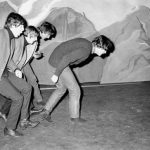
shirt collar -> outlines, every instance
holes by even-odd
[[[12,32],[9,28],[6,28],[6,29],[8,32],[10,39],[10,40],[14,38],[15,38]]]

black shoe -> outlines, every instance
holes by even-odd
[[[82,118],[72,118],[70,119],[72,123],[77,123],[82,124],[87,122],[88,121]]]
[[[4,130],[4,136],[8,136],[17,137],[23,136],[23,134],[15,130],[9,129],[5,127]]]
[[[52,122],[50,113],[48,113],[50,112],[44,109],[41,113],[42,117],[42,119],[48,121],[48,122]]]
[[[48,122],[52,122],[51,117],[51,115],[47,114],[43,114],[42,117],[42,119],[48,121]]]
[[[20,127],[23,129],[25,129],[29,127],[29,128],[33,128],[37,126],[40,122],[38,121],[33,122],[29,120],[25,119],[23,119],[20,123]]]
[[[42,112],[44,108],[38,109],[34,108],[30,110],[30,115],[36,115]]]
[[[2,118],[6,123],[7,120],[6,115],[1,113],[0,111],[0,118]]]

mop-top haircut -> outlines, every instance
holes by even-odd
[[[29,27],[26,27],[24,34],[26,36],[30,35],[30,37],[39,37],[40,36],[39,32],[36,27],[32,26],[27,26]]]
[[[37,28],[39,29],[41,33],[48,33],[50,35],[49,39],[55,38],[57,33],[57,31],[55,27],[55,26],[50,23],[45,21],[46,22],[44,22]]]
[[[28,27],[27,26],[27,22],[20,14],[13,12],[11,12],[7,17],[6,21],[5,22],[5,26],[3,27],[10,28],[12,26],[16,26],[16,27],[20,25],[24,25],[24,28]]]
[[[104,55],[108,55],[107,56],[115,50],[115,45],[114,44],[110,39],[103,35],[102,35],[95,37],[93,41],[91,42],[96,46],[102,48],[106,51],[106,54]]]

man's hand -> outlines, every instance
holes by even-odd
[[[15,70],[15,74],[18,78],[22,78],[23,76],[22,72],[18,69]]]
[[[55,84],[58,80],[58,76],[54,75],[51,77],[51,79]]]

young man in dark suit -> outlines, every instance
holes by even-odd
[[[4,29],[1,29],[0,32],[0,43],[1,47],[0,64],[0,94],[12,100],[12,104],[10,110],[7,121],[6,126],[4,129],[4,134],[6,135],[10,135],[15,137],[22,136],[22,134],[16,130],[18,120],[23,101],[23,97],[13,84],[11,82],[8,78],[9,74],[8,68],[8,64],[11,65],[13,65],[13,61],[11,59],[13,55],[14,51],[14,39],[18,37],[23,33],[24,29],[27,25],[26,21],[23,17],[16,13],[10,13],[7,18],[6,20]]]
[[[19,37],[24,31],[25,27],[26,28],[27,24],[26,20],[20,15],[16,13],[12,12],[8,16],[5,23],[5,28],[0,30],[0,43],[1,47],[0,64],[0,94],[9,99],[12,101],[11,104],[9,113],[7,119],[6,126],[4,129],[4,135],[10,135],[8,136],[18,137],[24,135],[16,130],[18,122],[19,117],[20,115],[21,121],[21,127],[26,127],[30,126],[33,127],[37,126],[38,122],[33,122],[29,120],[29,114],[28,109],[30,101],[32,88],[31,89],[31,85],[30,85],[23,80],[19,78],[18,73],[19,75],[19,71],[18,68],[12,70],[13,67],[14,69],[16,65],[14,62],[13,57],[15,50],[15,39]]]

